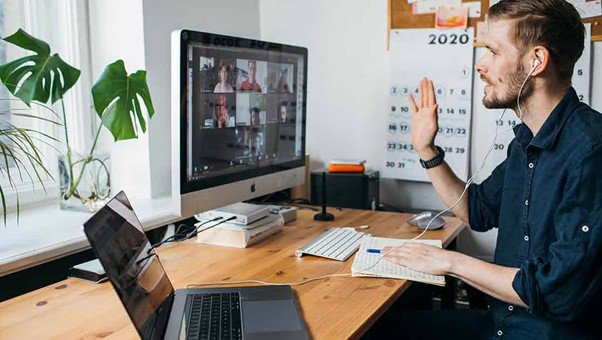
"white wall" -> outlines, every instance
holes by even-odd
[[[110,149],[112,158],[113,188],[117,190],[125,189],[129,196],[143,198],[160,197],[171,193],[170,117],[170,35],[172,30],[182,28],[255,38],[259,38],[259,0],[238,1],[234,0],[211,1],[207,0],[179,0],[175,1],[153,0],[89,0],[90,28],[90,43],[92,47],[92,57],[93,79],[96,80],[106,65],[117,59],[123,59],[129,74],[140,69],[147,69],[147,79],[153,102],[155,113],[149,125],[147,133],[134,140],[112,143],[109,133],[105,133],[101,145],[105,148]]]
[[[385,48],[386,21],[386,0],[365,1],[361,0],[333,1],[305,0],[284,1],[274,0],[260,0],[261,39],[305,46],[309,49],[307,140],[307,150],[312,160],[312,169],[321,166],[333,158],[366,158],[369,167],[379,169],[382,162],[381,152],[384,142],[386,107],[388,94],[389,54]],[[381,201],[406,209],[443,209],[444,205],[430,184],[381,179]],[[458,246],[464,251],[473,255],[487,258],[492,256],[495,245],[496,231],[485,233],[466,232],[461,235]],[[593,72],[592,107],[602,110],[602,72]],[[595,70],[602,70],[602,43],[594,43],[592,60]],[[477,116],[473,120],[473,134],[477,131],[480,120]],[[472,155],[471,168],[475,169],[481,161]],[[481,94],[474,94],[473,107],[481,100]],[[478,177],[486,178],[487,174]]]
[[[307,145],[313,168],[321,166],[332,158],[358,157],[367,159],[369,165],[379,164],[379,155],[374,152],[378,147],[383,124],[375,123],[383,119],[382,104],[386,99],[385,92],[388,76],[388,59],[386,53],[386,2],[357,0],[343,1],[299,0],[294,1],[260,0],[261,26],[262,39],[307,47],[309,51],[308,64]]]
[[[144,39],[142,9],[142,0],[121,1],[117,0],[90,0],[89,5],[91,58],[92,72],[92,82],[96,81],[106,66],[118,59],[123,59],[126,69],[129,73],[145,68],[144,49]],[[148,133],[135,140],[122,141],[114,143],[111,135],[106,128],[103,128],[99,148],[111,152],[112,187],[117,191],[124,189],[131,197],[149,197],[151,184],[150,175],[148,170],[149,158],[148,146],[149,142]]]

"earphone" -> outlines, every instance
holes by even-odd
[[[537,60],[539,59],[534,59],[533,62],[533,69],[537,68],[540,64],[541,66],[541,61]]]
[[[523,91],[523,89],[527,81],[535,70],[538,67],[542,64],[540,60],[536,59],[533,60],[532,68],[525,78],[525,79],[519,91],[519,93],[517,97],[517,106],[519,113],[519,119],[522,121],[523,114],[522,109],[520,105],[520,97]]]

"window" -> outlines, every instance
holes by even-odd
[[[91,145],[93,134],[97,127],[90,94],[91,83],[90,76],[90,48],[88,42],[88,2],[67,0],[40,1],[32,0],[0,0],[0,33],[3,38],[22,28],[30,34],[48,43],[53,53],[58,53],[65,62],[83,71],[76,85],[65,96],[64,100],[70,144],[74,152],[85,153]],[[10,171],[16,181],[16,191],[10,187],[6,174],[0,175],[0,184],[6,195],[7,210],[14,209],[18,197],[21,205],[45,200],[59,199],[57,157],[66,150],[64,142],[64,128],[47,123],[41,120],[20,116],[16,113],[24,113],[43,117],[62,122],[62,109],[59,101],[51,107],[54,113],[40,105],[32,104],[30,109],[14,97],[6,90],[5,85],[0,85],[0,123],[0,127],[10,124],[44,133],[57,139],[59,143],[46,143],[36,140],[36,144],[44,157],[44,164],[54,178],[42,177],[46,191],[42,189],[33,172],[30,172],[35,181],[24,173],[21,181],[16,171]],[[0,64],[29,54],[22,49],[0,40]]]

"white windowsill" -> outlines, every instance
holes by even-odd
[[[0,224],[0,277],[21,270],[90,248],[82,229],[82,224],[91,217],[92,213],[66,211],[60,210],[57,200],[29,208],[21,210],[19,224],[17,225],[15,214],[8,214],[6,226]],[[181,219],[171,210],[171,197],[162,197],[155,199],[129,199],[145,230],[149,230]]]

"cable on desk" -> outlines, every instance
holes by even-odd
[[[251,280],[231,281],[211,282],[195,284],[190,284],[185,287],[191,288],[207,286],[220,285],[226,285],[246,283],[256,283],[265,285],[286,286],[284,285],[291,286],[299,286],[311,282],[331,277],[344,277],[351,276],[351,273],[347,273],[343,274],[331,274],[313,278],[298,282],[294,282],[282,283],[283,282],[276,283],[272,283],[264,281],[258,280]]]
[[[202,226],[210,222],[216,221],[221,219],[224,217],[218,217],[214,219],[197,224],[195,230],[195,234],[206,231],[229,221],[237,219],[236,218],[236,216],[231,216],[230,218],[220,221],[220,222],[201,230],[200,229]]]
[[[187,288],[195,288],[207,286],[226,285],[236,284],[255,283],[264,285],[287,286],[300,286],[311,282],[328,278],[333,277],[352,277],[352,273],[344,273],[342,274],[331,274],[307,279],[303,281],[297,282],[268,282],[260,280],[253,280],[255,279],[236,281],[227,281],[211,282],[194,284],[190,284],[185,287]],[[364,272],[374,267],[388,254],[394,250],[394,247],[378,259],[374,264],[369,267],[362,269],[357,272],[360,274],[369,274]]]
[[[189,227],[185,224],[180,224],[176,229],[173,235],[151,246],[151,249],[154,249],[166,243],[177,241],[177,242],[185,240],[199,233],[199,228],[209,223],[217,221],[222,219],[224,217],[216,217],[216,218],[198,223],[195,226],[193,230],[186,233],[182,233],[180,229],[183,227]],[[204,231],[210,229],[224,222],[229,221],[235,218],[235,217],[220,222],[215,225],[205,229],[201,231]]]

